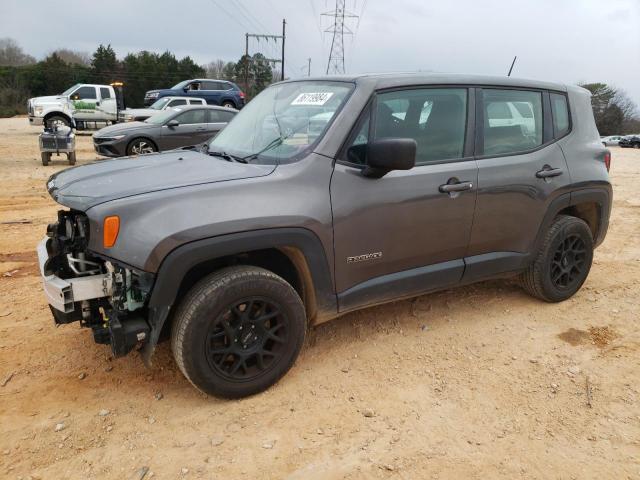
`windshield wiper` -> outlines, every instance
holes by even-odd
[[[225,152],[210,151],[206,153],[211,156],[214,156],[222,158],[228,161],[235,161],[239,163],[248,163],[246,159],[245,158],[229,154]]]
[[[241,158],[245,161],[245,163],[251,160],[258,158],[259,155],[265,152],[282,144],[287,137],[280,136],[274,139],[270,142],[267,145],[257,152],[251,154]]]

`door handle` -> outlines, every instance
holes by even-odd
[[[439,191],[442,193],[448,193],[459,192],[469,190],[473,188],[473,182],[458,182],[456,183],[450,183],[444,184],[439,186]]]
[[[208,130],[204,127],[199,127],[195,130],[198,131],[205,131]]]
[[[544,179],[559,176],[563,174],[563,170],[559,168],[553,168],[547,165],[545,165],[542,170],[536,172],[536,177],[539,178]]]

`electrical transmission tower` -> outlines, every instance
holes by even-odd
[[[345,18],[357,18],[358,16],[350,12],[346,11],[345,4],[345,0],[336,0],[335,10],[321,14],[324,16],[333,17],[333,25],[324,31],[332,34],[331,48],[327,65],[326,73],[341,74],[345,74],[344,45],[344,35],[353,35],[352,31],[345,22]]]

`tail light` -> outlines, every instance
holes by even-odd
[[[611,159],[611,154],[608,150],[604,155],[604,161],[606,168],[608,172],[610,171]]]
[[[239,94],[239,95],[241,99],[245,99],[245,95],[244,92],[240,91]]]

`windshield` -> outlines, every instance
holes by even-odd
[[[149,108],[158,110],[162,110],[162,108],[172,99],[169,97],[163,97],[152,104]]]
[[[183,89],[192,81],[190,80],[185,80],[171,87],[172,90]]]
[[[209,152],[221,152],[238,157],[256,156],[251,160],[263,163],[273,163],[292,158],[305,150],[322,136],[326,128],[353,89],[353,84],[341,82],[315,81],[281,83],[268,88],[247,104],[235,118],[209,144]]]
[[[76,88],[80,86],[80,84],[76,84],[74,85],[68,89],[64,91],[61,95],[62,96],[66,96],[71,94]]]
[[[169,108],[157,114],[156,114],[143,121],[146,123],[156,125],[162,125],[174,116],[176,112],[180,112],[182,110],[179,108]]]

